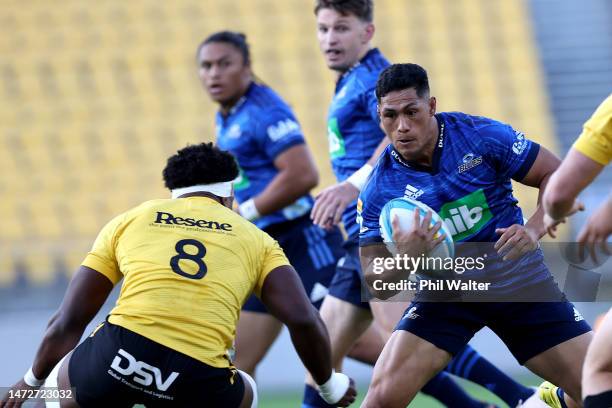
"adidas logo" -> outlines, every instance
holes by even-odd
[[[574,319],[576,322],[583,321],[584,319],[584,318],[578,310],[574,307],[573,309],[574,313]]]
[[[420,315],[416,313],[417,306],[411,308],[407,311],[402,319],[411,319],[413,320],[419,317]]]
[[[405,190],[404,197],[412,199],[418,199],[424,192],[424,191],[413,186],[409,184],[407,184]]]

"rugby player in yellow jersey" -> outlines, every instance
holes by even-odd
[[[544,196],[544,207],[546,212],[545,221],[549,233],[554,237],[556,226],[565,219],[572,207],[576,205],[576,198],[581,191],[586,188],[612,159],[612,93],[604,100],[591,117],[584,125],[584,129],[551,179]],[[603,249],[605,240],[612,232],[612,200],[609,196],[590,219],[579,235],[579,241],[592,247],[597,244]]]
[[[576,197],[612,160],[612,93],[600,105],[590,118],[584,125],[583,131],[551,179],[546,189],[543,200],[546,213],[545,221],[549,234],[554,237],[556,226],[566,218],[572,207],[576,207]],[[608,313],[602,324],[595,334],[587,353],[583,370],[582,388],[585,408],[612,408],[612,313]],[[603,254],[612,255],[612,246],[607,241],[612,233],[612,195],[608,197],[590,217],[578,236],[578,242],[587,247],[593,257]]]
[[[256,386],[252,378],[234,368],[227,351],[232,345],[241,306],[252,292],[258,295],[271,313],[288,327],[294,345],[303,363],[317,381],[322,397],[339,406],[346,406],[355,400],[355,388],[347,376],[332,371],[329,338],[317,311],[311,304],[296,273],[278,245],[270,236],[231,210],[233,195],[232,181],[238,176],[238,169],[233,157],[209,143],[186,147],[170,158],[163,173],[165,183],[172,193],[172,199],[160,199],[148,201],[116,217],[104,227],[70,284],[60,308],[51,319],[32,366],[25,376],[13,386],[13,390],[32,389],[42,386],[57,386],[62,390],[74,389],[73,399],[61,399],[61,407],[83,406],[126,407],[138,403],[149,406],[228,407],[244,408],[257,406]],[[124,279],[116,305],[106,320],[83,342],[75,348],[86,326],[99,310],[114,286]],[[13,407],[19,404],[6,395],[0,407]]]

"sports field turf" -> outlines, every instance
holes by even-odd
[[[280,393],[274,394],[266,393],[260,394],[259,408],[299,408],[301,405],[301,393],[296,392],[294,393]],[[508,407],[501,400],[487,390],[471,383],[458,380],[464,387],[474,398],[496,404],[499,407]],[[420,393],[415,400],[411,403],[409,407],[420,408],[443,408],[444,406],[435,400]],[[523,384],[530,386],[535,386],[539,384],[538,379],[531,377],[521,379]],[[364,396],[366,390],[362,387],[360,387],[357,401],[350,407],[358,407]]]

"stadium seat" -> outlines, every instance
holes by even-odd
[[[51,2],[20,2],[18,7],[6,7],[0,19],[0,51],[4,57],[0,67],[3,97],[0,101],[0,190],[3,195],[0,210],[7,215],[0,231],[0,268],[9,268],[18,254],[24,254],[28,278],[37,283],[51,282],[55,265],[48,247],[53,246],[71,275],[99,230],[114,215],[146,199],[167,196],[161,181],[161,169],[168,155],[186,144],[214,139],[214,105],[208,100],[198,80],[194,49],[205,36],[216,30],[235,29],[246,33],[252,48],[254,69],[257,75],[283,95],[295,109],[322,173],[320,188],[333,182],[327,156],[326,107],[333,93],[333,75],[325,67],[315,38],[316,22],[309,3],[301,0],[228,2],[223,0],[159,2],[153,0],[82,2],[71,0],[58,5]],[[433,89],[441,110],[460,110],[508,121],[531,137],[555,149],[546,96],[525,2],[491,2],[487,0],[452,0],[410,1],[380,0],[376,2],[377,44],[393,62],[417,62],[429,70]],[[15,281],[12,274],[0,270],[0,286]],[[527,190],[518,189],[519,198],[527,196]],[[87,243],[76,252],[74,243]],[[535,203],[532,192],[528,201]]]

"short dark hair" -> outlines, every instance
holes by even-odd
[[[200,44],[197,49],[196,60],[198,60],[201,49],[206,45],[210,43],[228,43],[238,49],[242,55],[245,65],[250,65],[251,61],[250,54],[250,48],[245,34],[239,32],[225,31],[221,31],[212,34],[203,41]]]
[[[390,92],[402,90],[410,88],[415,88],[418,97],[422,97],[429,92],[429,87],[428,78],[426,70],[417,64],[407,63],[403,64],[395,64],[391,65],[382,71],[376,83],[376,96],[379,101]]]
[[[233,156],[229,153],[221,150],[211,143],[202,143],[195,145],[189,145],[182,149],[178,150],[176,154],[168,158],[166,166],[163,171],[163,177],[166,187],[171,190],[177,188],[188,187],[200,184],[209,184],[234,180],[238,176],[239,172],[237,164]]]
[[[314,11],[316,16],[321,9],[328,8],[332,9],[345,16],[350,14],[354,15],[363,21],[369,22],[373,22],[373,4],[372,0],[316,0]]]

